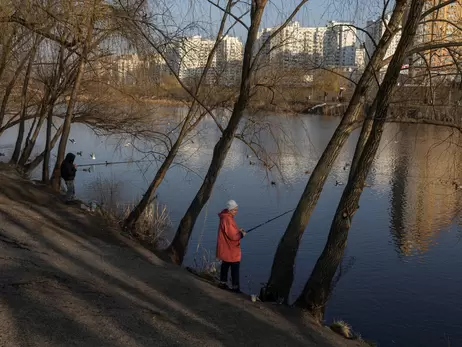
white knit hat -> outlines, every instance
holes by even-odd
[[[236,209],[238,206],[238,205],[234,200],[230,200],[226,203],[226,207],[229,211],[232,210]]]

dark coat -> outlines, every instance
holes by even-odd
[[[65,158],[61,165],[61,177],[66,181],[70,181],[75,179],[76,171],[77,171],[74,165],[75,155],[71,153],[68,153]]]

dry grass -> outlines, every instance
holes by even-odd
[[[198,249],[194,258],[194,270],[196,274],[201,277],[214,282],[218,281],[219,277],[219,263],[216,259],[214,254],[207,250],[201,247],[200,253]]]
[[[156,249],[160,249],[167,245],[167,240],[166,235],[172,224],[168,210],[166,206],[161,204],[156,199],[145,211],[141,216],[135,229],[131,231],[131,235],[137,239],[142,243],[150,246]],[[121,225],[135,206],[135,202],[128,204],[124,204],[120,203],[119,190],[120,192],[121,182],[117,181],[113,178],[102,178],[100,175],[91,185],[94,195],[94,201],[98,204],[101,215],[113,225]]]
[[[347,323],[341,320],[337,320],[339,321],[334,321],[330,326],[331,330],[344,337],[349,339],[353,337],[353,332],[351,326]]]
[[[354,332],[352,328],[349,324],[342,320],[336,320],[330,325],[330,329],[336,333],[348,339],[355,340],[362,342],[366,345],[373,347],[377,347],[377,343],[376,343],[372,341],[363,339],[360,333]]]
[[[144,212],[139,219],[135,229],[131,231],[131,234],[139,240],[157,249],[163,249],[168,243],[165,235],[172,225],[169,213],[166,206],[154,201]],[[122,212],[119,222],[122,222],[129,214],[135,206],[135,204],[125,205],[125,209]]]

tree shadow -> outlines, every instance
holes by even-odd
[[[0,310],[0,325],[0,345],[39,346],[71,345],[100,346],[185,346],[210,345],[233,346],[237,345],[318,346],[332,346],[332,337],[319,332],[301,322],[296,312],[291,314],[263,304],[251,304],[249,299],[222,291],[194,277],[181,268],[161,262],[153,254],[134,242],[110,231],[99,218],[85,214],[78,210],[62,204],[57,196],[44,189],[31,186],[29,182],[6,182],[0,178],[2,189],[0,196],[0,239],[2,274],[0,281],[3,295]]]

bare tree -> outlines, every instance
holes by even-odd
[[[228,0],[213,47],[208,54],[206,62],[198,81],[195,83],[194,90],[190,90],[181,80],[175,70],[171,68],[172,73],[193,98],[186,116],[182,122],[179,133],[175,141],[169,150],[150,185],[140,201],[135,207],[124,221],[124,228],[130,230],[136,228],[136,224],[140,217],[144,212],[150,203],[152,203],[155,193],[173,162],[180,148],[186,137],[199,123],[205,115],[211,113],[210,108],[206,107],[202,114],[197,115],[201,110],[201,105],[205,104],[208,100],[200,100],[200,95],[203,85],[207,78],[218,47],[222,42],[225,32],[225,26],[228,19],[228,14],[232,9],[232,1]],[[144,36],[153,47],[158,47],[145,33]],[[167,65],[169,60],[165,59]]]
[[[54,104],[53,100],[57,100],[59,93],[59,83],[60,79],[66,81],[68,80],[62,77],[64,74],[66,61],[65,56],[64,46],[60,45],[56,66],[57,67],[53,69],[51,91],[50,91],[52,103],[48,108],[46,130],[46,134],[45,145],[42,174],[42,182],[49,183],[50,175],[49,173],[51,149],[53,148],[51,135],[53,124],[53,120]],[[59,128],[61,129],[60,133],[61,135],[64,124]]]
[[[24,136],[25,128],[25,121],[27,110],[27,93],[33,64],[35,60],[36,56],[36,52],[39,44],[40,38],[36,35],[35,41],[33,44],[30,55],[24,78],[23,85],[21,93],[21,109],[20,120],[17,139],[10,163],[16,164],[19,159],[20,154]]]
[[[346,243],[353,216],[357,209],[359,200],[370,168],[378,148],[387,116],[389,103],[400,73],[403,62],[407,55],[407,49],[411,44],[415,36],[425,0],[412,0],[401,38],[376,97],[376,111],[371,132],[360,158],[356,169],[346,186],[334,217],[327,242],[323,252],[318,260],[306,285],[301,296],[296,303],[310,311],[318,320],[322,320],[327,298],[330,293],[332,281],[343,256]]]
[[[356,87],[347,109],[327,146],[312,173],[286,230],[279,243],[274,259],[270,277],[264,290],[268,300],[275,300],[281,297],[287,302],[294,275],[294,265],[301,238],[319,198],[325,182],[336,159],[352,131],[361,123],[362,108],[366,97],[374,82],[375,73],[379,70],[392,39],[400,29],[401,22],[407,1],[403,0],[398,0],[395,5],[393,13],[385,31]]]
[[[55,190],[58,190],[60,186],[60,166],[65,157],[65,153],[73,116],[74,107],[77,101],[80,86],[84,73],[85,66],[92,45],[94,26],[98,15],[101,15],[100,10],[101,3],[97,0],[93,0],[90,8],[84,8],[84,24],[83,28],[77,27],[76,29],[82,30],[85,32],[77,38],[82,41],[82,45],[74,84],[70,95],[60,141],[59,143],[57,156],[53,172],[52,181],[52,185]]]
[[[216,144],[214,148],[212,160],[207,173],[200,188],[182,219],[172,242],[166,251],[168,259],[177,264],[181,264],[184,258],[192,231],[195,223],[202,209],[210,197],[215,183],[237,130],[239,123],[243,116],[245,109],[248,105],[252,84],[252,80],[261,50],[260,48],[253,60],[253,54],[263,13],[267,4],[267,0],[253,0],[251,3],[250,18],[250,26],[248,30],[244,53],[242,68],[242,74],[239,95],[234,105],[232,113],[227,125],[223,131],[220,139]],[[308,0],[301,1],[285,22],[279,29],[274,32],[271,37],[275,36],[288,25],[295,15]]]
[[[2,125],[6,114],[8,102],[11,95],[18,79],[23,71],[24,66],[30,58],[30,54],[35,50],[33,48],[21,57],[17,66],[13,74],[7,84],[4,93],[2,101],[0,107],[0,125]]]
[[[18,162],[19,167],[25,168],[26,164],[29,159],[46,118],[49,113],[54,111],[55,106],[60,98],[75,82],[77,68],[76,63],[73,59],[73,53],[69,52],[66,53],[58,47],[61,45],[46,39],[43,49],[45,51],[42,57],[43,59],[39,65],[36,72],[38,79],[40,76],[44,91],[38,107],[38,111],[34,116],[34,122],[31,127],[28,136],[26,137],[25,144]],[[56,58],[49,59],[49,51],[57,48]]]

